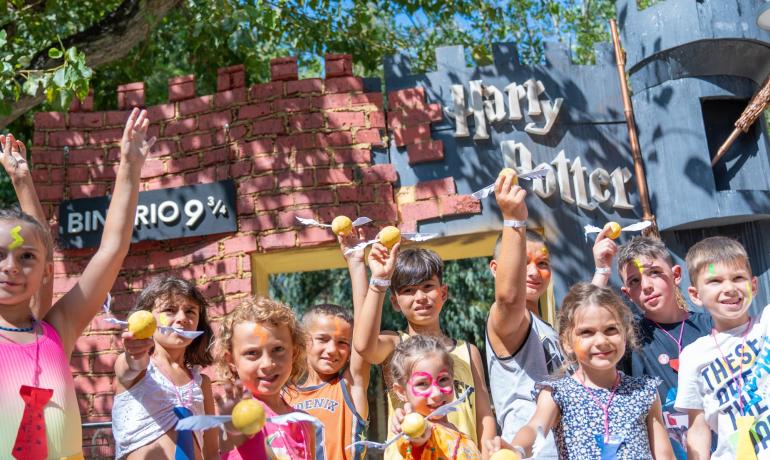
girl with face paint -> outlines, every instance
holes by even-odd
[[[416,413],[425,417],[454,400],[454,376],[453,359],[441,343],[439,338],[417,335],[409,338],[396,347],[390,365],[391,386],[397,396],[404,404],[404,409],[397,411],[396,422],[392,428],[397,433],[401,433],[401,423],[407,414]],[[477,447],[470,437],[462,433],[446,419],[446,415],[436,419],[425,420],[425,430],[421,434],[399,439],[390,449],[397,449],[401,458],[426,460],[439,459],[457,460],[480,459],[481,455]]]
[[[573,285],[565,298],[558,318],[559,340],[569,362],[578,369],[574,374],[536,384],[539,391],[535,415],[514,437],[510,444],[502,442],[502,446],[522,451],[529,456],[538,454],[532,450],[536,439],[553,430],[559,459],[591,458],[602,459],[628,458],[641,459],[674,459],[673,452],[662,418],[661,404],[657,391],[658,379],[645,376],[639,377],[627,376],[616,368],[629,346],[635,346],[636,339],[634,334],[632,313],[619,297],[610,290],[585,283]]]

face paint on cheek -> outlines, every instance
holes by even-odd
[[[20,233],[23,227],[17,225],[11,229],[10,234],[13,240],[9,247],[10,250],[13,250],[23,245],[25,241],[23,237],[22,237]]]
[[[169,326],[171,322],[167,314],[163,313],[159,315],[159,321],[162,326]]]
[[[578,342],[573,345],[573,350],[575,354],[576,359],[579,363],[584,362],[588,360],[588,356],[589,354],[587,348],[580,342]]]
[[[747,281],[746,284],[747,291],[748,293],[746,306],[750,306],[753,300],[753,294],[752,283],[749,281]]]

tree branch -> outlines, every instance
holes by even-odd
[[[182,0],[125,0],[121,5],[103,19],[85,30],[63,40],[65,49],[74,46],[86,55],[87,64],[93,68],[115,61],[127,55],[134,46],[145,39],[158,22],[175,7],[180,4]],[[44,100],[44,95],[40,94],[34,97],[25,95],[13,104],[11,114],[6,117],[0,117],[0,130]],[[45,70],[57,66],[58,62],[49,58],[47,49],[38,52],[25,70]]]

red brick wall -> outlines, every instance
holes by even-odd
[[[299,79],[296,58],[275,59],[271,63],[272,81],[247,87],[243,65],[219,69],[216,94],[196,96],[194,75],[170,78],[168,103],[147,107],[151,119],[150,133],[159,138],[142,171],[144,191],[233,178],[237,185],[238,233],[190,238],[159,242],[134,243],[112,290],[115,312],[127,312],[151,274],[174,273],[194,281],[211,302],[210,316],[215,322],[251,291],[249,253],[335,243],[335,238],[327,229],[299,227],[294,216],[311,217],[327,223],[337,215],[368,216],[376,221],[370,230],[401,222],[403,228],[413,230],[420,219],[480,212],[479,202],[456,194],[452,177],[418,184],[413,199],[396,206],[394,185],[399,177],[391,164],[372,165],[372,147],[384,147],[386,120],[381,92],[365,92],[362,79],[352,75],[352,63],[349,55],[326,55],[326,78]],[[119,155],[118,143],[129,109],[145,104],[144,83],[132,83],[118,87],[118,111],[93,112],[93,98],[74,103],[69,113],[37,113],[31,158],[37,189],[56,235],[59,201],[101,195],[111,192]],[[84,421],[109,420],[114,388],[112,366],[119,351],[118,331],[96,318],[78,342],[71,362]],[[441,119],[441,107],[425,104],[422,88],[391,93],[390,134],[399,146],[406,146],[411,163],[444,159],[442,142],[430,140],[430,123]],[[55,291],[58,296],[70,289],[94,251],[90,249],[55,252]]]

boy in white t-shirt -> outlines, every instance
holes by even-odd
[[[688,252],[686,260],[692,286],[687,290],[694,303],[707,309],[712,317],[714,328],[710,335],[702,337],[683,349],[681,355],[676,409],[688,413],[690,427],[687,439],[688,458],[711,459],[770,459],[770,344],[765,340],[770,324],[770,310],[766,308],[760,318],[751,318],[749,308],[757,289],[757,280],[752,274],[745,248],[737,241],[724,237],[711,237],[698,242]],[[710,455],[712,431],[718,434],[717,450]]]

